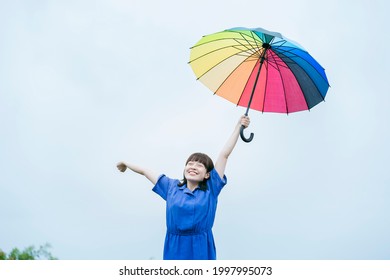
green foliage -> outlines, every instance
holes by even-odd
[[[48,251],[51,247],[50,244],[46,243],[45,245],[41,245],[38,250],[37,248],[36,250],[34,246],[30,246],[26,248],[22,251],[17,248],[13,248],[9,254],[7,254],[0,249],[0,260],[40,260],[44,259],[51,260],[55,260],[58,258],[53,257],[51,253]]]
[[[0,260],[6,260],[7,256],[5,252],[3,252],[0,248]]]

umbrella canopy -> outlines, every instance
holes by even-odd
[[[189,62],[197,78],[217,95],[222,97],[239,106],[247,107],[246,116],[250,108],[262,112],[290,113],[299,111],[308,110],[324,100],[329,84],[323,67],[301,46],[278,33],[259,28],[252,29],[237,27],[202,37],[191,49]]]

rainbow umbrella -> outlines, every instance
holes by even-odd
[[[215,94],[224,98],[239,106],[247,107],[245,115],[248,115],[249,108],[263,112],[289,113],[311,109],[325,98],[329,85],[324,68],[301,46],[278,33],[259,28],[251,29],[239,27],[208,35],[202,37],[191,49],[189,62],[197,78]],[[248,139],[243,134],[244,127],[241,127],[241,138],[246,142],[250,142],[253,138],[253,132]]]

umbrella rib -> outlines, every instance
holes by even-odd
[[[286,109],[287,116],[289,112],[289,110],[287,100],[285,85],[285,83],[282,75],[281,74],[280,67],[279,69],[280,65],[278,64],[277,63],[275,67],[278,72],[282,82],[284,97]],[[271,55],[273,57],[277,55],[273,55],[276,53],[274,51]]]
[[[280,64],[279,63],[272,55],[272,62],[267,56],[267,61],[269,62],[271,67],[274,67],[277,71],[279,67],[286,67],[284,65]],[[273,40],[274,42],[275,37],[270,41],[271,47],[272,45],[272,50],[278,50],[280,47],[280,45],[272,44]],[[285,40],[284,39],[282,45],[284,45],[287,41]],[[278,53],[284,53],[288,51],[282,52],[284,51],[278,51]],[[276,66],[274,66],[272,65],[275,64]],[[280,42],[279,40],[278,44]],[[296,56],[295,54],[294,56]]]
[[[253,48],[250,50],[254,50],[252,56],[240,63],[240,65],[245,62],[249,60],[250,60],[251,57],[254,57],[255,52],[257,54],[256,58],[252,60],[256,60],[259,61],[259,59],[261,56],[261,51],[260,53],[261,48],[257,43],[258,40],[255,39],[254,34],[252,31],[250,33],[252,38],[256,45],[256,47],[254,46],[245,38],[243,33],[239,32],[243,39],[247,41],[247,43]],[[245,89],[247,86],[249,82],[249,79],[248,79],[245,84],[239,98],[237,102],[237,107],[240,102],[243,96]],[[227,78],[222,82],[220,86],[216,91],[217,91],[228,78],[231,74],[229,74]],[[257,63],[256,62],[251,72],[252,73],[253,73],[253,69],[256,67]],[[259,64],[259,66],[259,72],[261,69]],[[247,111],[248,113],[249,108],[248,106]],[[238,65],[236,69],[237,69],[239,65]],[[264,109],[264,105],[263,103],[263,107]],[[231,73],[234,72],[233,70]]]
[[[242,46],[246,47],[238,42],[239,45],[235,46],[236,45],[230,45],[222,47],[221,48],[215,49],[200,56],[194,59],[189,61],[189,63],[191,63],[205,56],[221,50],[232,47],[241,50],[236,46]],[[237,54],[233,54],[232,56],[236,55]]]
[[[243,33],[239,32],[238,32],[242,38],[242,39],[246,41],[249,46],[251,46],[251,49],[248,48],[248,50],[254,50],[254,48],[250,41],[246,38],[245,37]],[[254,39],[252,35],[252,38],[255,42],[257,46],[257,44],[255,38]],[[238,39],[235,39],[236,42]]]
[[[307,107],[310,112],[309,104],[305,95],[303,89],[299,80],[296,80],[299,86],[299,88],[300,88],[305,101]],[[293,73],[294,73],[287,63],[283,59],[283,57],[279,56],[278,56],[285,64],[289,70]],[[295,61],[294,64],[298,65],[299,66]],[[284,86],[284,81],[283,83],[283,88]],[[309,78],[312,80],[310,77]]]
[[[266,78],[265,79],[265,84],[264,88],[265,88],[264,92],[263,103],[262,110],[260,110],[264,113],[265,108],[265,104],[267,91],[266,88],[267,90],[268,78],[268,69],[269,65],[268,60],[267,60],[267,62],[265,66],[266,66],[267,70],[267,71],[265,71]],[[267,59],[268,59],[268,53],[267,54]]]
[[[261,52],[259,51],[263,48],[257,44],[258,39],[257,41],[254,37],[254,33],[252,32],[251,31],[252,38],[256,45],[256,49],[254,46],[252,46],[253,51],[255,48],[258,56],[255,60],[259,61],[259,57],[261,57]],[[248,79],[244,86],[239,98],[237,102],[237,107],[239,103],[240,103],[244,93],[245,89],[249,82],[249,79]],[[261,71],[261,65],[259,65],[259,70],[257,71]],[[264,101],[263,104],[263,110],[261,111],[264,111]],[[257,63],[255,63],[254,68],[256,67]],[[250,60],[249,59],[249,57],[248,59],[243,62]],[[225,80],[221,85],[227,80],[225,78]],[[247,111],[248,113],[249,108],[248,106]],[[253,72],[253,68],[251,72],[252,74]],[[248,44],[252,45],[248,42],[247,40]],[[266,70],[266,74],[267,76],[267,72]],[[264,96],[264,100],[265,102],[265,98]],[[239,34],[243,35],[242,33]],[[266,60],[265,58],[262,59]],[[260,75],[260,73],[257,74]],[[228,78],[230,76],[229,74]],[[266,51],[265,49],[264,52]],[[218,91],[219,87],[217,90]],[[254,88],[253,90],[255,90]]]
[[[260,51],[262,47],[260,47],[257,43],[257,41],[254,37],[254,32],[251,31],[251,34],[253,39],[255,43],[257,48],[256,47],[256,51],[259,56],[260,57],[261,57],[261,53]]]
[[[200,43],[195,45],[189,48],[191,49],[196,48],[196,47],[211,43],[212,42],[213,42],[221,40],[228,40],[233,39],[238,40],[238,38],[234,38],[228,37],[227,38],[223,38],[215,39],[211,41]],[[228,32],[235,33],[239,33],[243,40],[247,41],[249,45],[251,45],[249,41],[245,38],[245,36],[248,37],[250,36],[247,35],[242,33],[243,32],[235,31],[230,31]],[[207,37],[210,35],[205,35],[207,36],[203,36],[203,37]],[[226,32],[228,31],[224,31],[222,32]],[[254,39],[251,37],[250,38]]]
[[[256,40],[255,36],[254,38],[254,34],[251,30],[250,34],[251,34],[250,38],[254,40],[255,45],[254,45],[245,37],[248,37],[249,36],[241,32],[237,31],[231,31],[234,33],[239,33],[242,38],[251,46],[251,49],[247,49],[254,52],[251,54],[257,53],[259,58],[261,55],[260,50],[261,48],[257,43],[259,40]],[[257,38],[261,40],[261,39],[257,37]],[[237,40],[239,39],[234,39]]]
[[[325,99],[322,95],[319,88],[318,87],[316,82],[308,75],[307,71],[303,71],[306,75],[312,82],[316,89],[319,94],[322,101],[325,101]],[[290,57],[286,56],[286,58],[290,58],[293,62],[293,64],[297,65],[301,68],[302,68],[299,64],[292,60],[291,57],[297,57],[303,60],[310,65],[310,67],[314,68],[315,71],[320,75],[316,69],[316,68],[311,65],[308,61],[303,58],[296,55]],[[286,65],[290,70],[291,72],[292,70],[290,66],[284,61],[283,56],[278,56]],[[304,93],[305,101],[307,105],[309,112],[310,110],[309,105],[306,97]],[[298,80],[297,81],[302,92],[303,92],[302,86],[301,85]]]
[[[239,45],[231,45],[220,48],[214,50],[204,54],[188,62],[189,63],[191,63],[214,52],[222,50],[231,47],[241,51],[240,53],[237,53],[230,56],[221,61],[209,69],[204,73],[198,77],[196,78],[199,79],[209,72],[212,69],[223,62],[231,57],[236,56],[242,56],[250,58],[254,56],[255,53],[260,54],[259,51],[259,46],[257,45],[257,41],[253,35],[252,31],[250,37],[256,43],[256,47],[246,38],[249,36],[240,32],[232,31],[234,33],[239,33],[242,38],[247,44],[243,44],[238,38],[233,39]],[[224,39],[219,39],[208,42],[192,47],[191,49],[195,48],[195,47],[203,45],[220,40],[226,40],[226,38],[222,38]],[[238,46],[241,46],[246,49],[246,51],[239,48]],[[248,44],[250,47],[252,48],[248,48]]]
[[[311,67],[321,76],[322,76],[315,67],[313,67],[311,63],[303,57],[298,55],[292,51],[296,50],[301,51],[307,53],[309,56],[309,53],[305,50],[301,48],[295,47],[294,43],[293,46],[285,46],[284,45],[289,42],[285,38],[283,41],[277,42],[282,44],[276,44],[272,46],[272,48],[275,52],[280,60],[284,62],[284,63],[291,72],[292,70],[289,64],[294,64],[298,66],[298,67],[302,69],[302,68],[293,58],[297,58],[301,59],[307,63]],[[313,79],[308,73],[307,71],[303,71],[305,74],[311,81],[317,90],[316,89],[317,93],[324,102],[326,100],[325,99],[322,95],[320,90],[317,84]],[[310,111],[308,100],[305,94],[303,94],[303,95],[306,105],[309,111]],[[298,79],[297,81],[299,86],[302,92],[303,93],[304,92],[301,84]],[[287,63],[284,58],[288,58],[289,62]],[[280,66],[276,61],[275,60],[275,65]],[[284,47],[286,48],[282,49],[283,45]],[[329,84],[326,79],[327,84],[328,83],[329,86]]]
[[[243,90],[242,90],[239,98],[236,104],[238,107],[238,105],[240,102],[243,96],[245,89],[249,82],[249,79],[247,79],[247,80],[244,87],[243,86]],[[251,73],[253,73],[254,68],[255,68],[257,64],[256,62],[253,68],[252,67]],[[246,61],[248,61],[246,60],[244,61],[240,64],[240,65]],[[225,79],[224,83],[226,81]]]
[[[285,66],[279,62],[275,59],[269,60],[271,59],[267,59],[268,63],[269,61],[270,66],[274,68],[276,70],[278,70],[279,67],[282,67],[289,68]]]
[[[250,55],[248,57],[252,56],[255,52],[256,54],[256,52],[253,48],[248,48],[247,45],[242,44],[237,40],[239,39],[234,39],[235,41],[243,47],[246,48],[246,52],[243,53],[249,53]],[[239,47],[233,46],[235,48],[239,50],[242,50],[238,48]],[[252,45],[247,41],[248,44],[252,47]],[[235,54],[238,55],[242,55],[240,54]]]
[[[275,48],[277,49],[284,46],[284,45],[289,42],[285,39],[281,40],[283,41],[278,41],[278,42],[272,45],[275,50]],[[294,44],[290,43],[291,44],[294,46],[291,46],[288,48],[301,50],[306,52],[307,52],[307,51],[301,48],[299,48],[293,45]]]
[[[281,41],[278,42],[278,44],[274,44],[272,45],[272,49],[276,51],[279,54],[289,54],[289,57],[296,57],[303,58],[298,56],[291,50],[299,50],[308,53],[306,50],[296,47],[290,46],[286,47],[290,49],[281,49],[288,41],[284,39],[283,42],[284,43],[279,44]],[[295,61],[294,62],[295,64]]]
[[[288,53],[292,55],[288,56],[289,58],[293,58],[295,57],[304,60],[309,65],[313,68],[314,68],[315,72],[316,72],[321,76],[322,76],[315,67],[311,66],[313,65],[304,58],[305,57],[299,56],[290,51],[293,50],[297,50],[305,52],[309,55],[310,55],[307,51],[299,48],[296,48],[290,47],[290,50],[288,51],[278,51],[278,53],[283,54]],[[298,65],[300,65],[294,61],[293,62]],[[324,69],[320,64],[319,66],[323,69]],[[326,81],[329,86],[330,86],[327,80]],[[314,84],[314,81],[310,78],[313,82]],[[316,84],[317,90],[318,88]]]
[[[251,36],[250,36],[238,31],[232,31],[235,33],[239,33],[242,38],[254,49],[253,45],[252,44],[246,37],[250,37],[255,43],[258,48],[260,46],[257,43],[257,41],[261,40],[257,35],[256,37],[260,40],[257,40],[254,36],[254,34],[251,30],[250,32]]]
[[[236,67],[233,71],[232,70],[228,76],[226,76],[226,77],[221,83],[217,89],[215,90],[214,94],[216,94],[216,93],[229,78],[233,73],[236,69],[244,63],[248,61],[249,58],[243,61],[238,65]],[[236,105],[238,106],[238,105],[240,101],[247,84],[248,84],[249,80],[250,79],[248,79],[243,88],[242,93],[241,91],[240,97]],[[254,69],[256,65],[257,64],[255,64]],[[252,68],[252,70],[251,73],[253,70]]]
[[[214,50],[204,54],[188,62],[191,63],[214,52],[222,50],[228,48],[232,47],[241,51],[240,53],[237,53],[230,56],[221,61],[209,69],[204,73],[198,77],[196,78],[199,79],[209,72],[212,69],[223,62],[231,57],[236,56],[242,56],[250,58],[256,53],[258,53],[258,51],[251,43],[251,42],[246,39],[242,33],[239,33],[242,37],[247,43],[252,48],[248,48],[246,44],[241,43],[239,39],[235,39],[233,40],[239,44],[237,45],[231,45],[220,48]],[[246,50],[246,51],[239,48],[237,47],[239,46],[243,46]],[[224,39],[217,39],[219,40],[210,41],[213,42],[220,40],[226,40]],[[210,43],[210,42],[205,43],[205,44]],[[200,44],[203,45],[205,45],[204,44]],[[193,47],[194,48],[197,46]]]
[[[244,44],[242,44],[238,38],[219,38],[221,39],[216,39],[211,41],[199,44],[192,47],[189,49],[193,49],[199,46],[205,45],[214,42],[224,40],[230,40],[232,39],[242,46],[248,50],[252,50],[249,48]],[[233,33],[239,33],[243,40],[247,42],[249,46],[251,46],[253,49],[253,46],[250,41],[246,38],[244,38],[249,36],[244,34],[243,34],[240,32],[230,31]],[[235,46],[229,45],[225,47],[233,47]],[[256,39],[252,37],[251,37],[255,42],[256,40]],[[221,48],[219,49],[224,49],[222,48]],[[217,49],[215,50],[220,50],[218,49]]]
[[[292,50],[297,50],[302,51],[308,54],[309,54],[307,51],[301,48],[295,47],[290,46],[289,49],[281,50],[280,48],[285,45],[288,41],[284,39],[282,44],[280,45],[273,45],[273,49],[279,54],[284,54],[282,55],[289,54],[288,58],[293,58],[295,57],[303,60],[309,64],[310,65],[311,65],[308,61],[301,56],[296,55]],[[318,71],[314,68],[315,69],[317,73],[321,75]],[[298,65],[294,60],[293,63],[297,64]]]
[[[254,55],[253,54],[249,55],[244,55],[245,52],[242,52],[237,54],[237,53],[227,57],[224,59],[220,61],[197,78],[198,80],[214,68],[223,62],[230,58],[234,56],[242,56],[250,58]],[[193,62],[202,57],[204,57],[212,53],[213,52],[224,49],[225,48],[232,47],[230,46],[226,47],[224,47],[207,53],[193,60],[188,62],[189,64]]]

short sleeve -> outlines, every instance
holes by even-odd
[[[178,183],[177,182],[178,180],[171,179],[166,176],[164,174],[160,175],[155,185],[152,190],[159,195],[165,200],[167,200],[168,190],[169,192],[170,186],[171,186]]]
[[[208,186],[213,194],[217,197],[222,189],[227,183],[227,179],[225,175],[224,175],[222,179],[214,168],[210,172],[210,177],[208,181]]]

